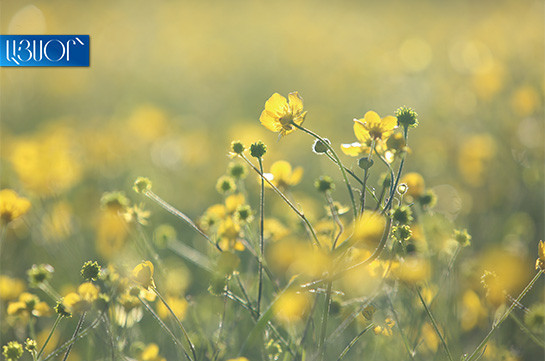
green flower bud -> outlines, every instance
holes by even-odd
[[[396,116],[398,121],[398,125],[406,129],[410,127],[417,127],[418,125],[418,120],[417,118],[418,116],[416,112],[410,108],[406,107],[402,107],[398,109],[397,109],[395,113]]]
[[[403,242],[409,240],[412,235],[412,231],[408,225],[402,225],[394,227],[392,232],[395,238]]]
[[[462,229],[464,230],[455,230],[454,233],[454,239],[463,247],[469,246],[471,243],[470,241],[472,237],[469,234],[466,229]]]
[[[247,168],[244,164],[232,162],[228,165],[228,174],[231,176],[236,179],[242,179],[246,178],[247,174]]]
[[[321,154],[326,153],[329,149],[327,145],[325,144],[326,143],[331,146],[331,142],[326,138],[322,138],[325,142],[325,143],[321,141],[322,140],[316,139],[316,140],[313,145],[313,152],[317,154]]]
[[[96,280],[98,277],[101,270],[101,268],[98,263],[97,261],[89,261],[85,262],[81,270],[81,274],[84,279],[87,280]]]
[[[369,157],[363,157],[358,160],[358,166],[363,169],[366,170],[367,170],[373,166],[374,162],[373,160],[368,158]]]
[[[231,144],[231,149],[233,153],[238,154],[242,154],[245,150],[245,146],[239,141],[233,141]]]
[[[252,157],[258,158],[262,158],[265,153],[266,153],[267,149],[266,145],[261,141],[260,141],[253,143],[250,147],[250,153]]]
[[[102,208],[111,210],[116,211],[124,211],[129,205],[129,201],[123,192],[117,191],[112,192],[105,192],[102,196],[100,201]]]
[[[428,190],[418,198],[418,201],[424,209],[429,209],[434,207],[436,203],[437,199],[437,198],[435,194],[432,190]]]
[[[72,316],[72,313],[68,311],[68,309],[64,306],[62,298],[61,300],[57,302],[56,306],[54,308],[57,314],[61,316],[62,317],[68,318]]]
[[[332,178],[328,176],[320,176],[314,183],[315,188],[320,192],[324,193],[333,191],[335,189],[335,185],[333,182]]]
[[[167,224],[163,224],[158,226],[155,230],[153,238],[154,242],[158,248],[163,249],[167,247],[168,243],[172,240],[176,239],[177,235],[176,230],[171,225]]]
[[[54,269],[51,265],[47,264],[42,264],[38,265],[34,264],[27,272],[29,284],[33,286],[37,286],[42,283],[50,279],[54,271]]]
[[[135,180],[133,188],[137,193],[141,193],[144,194],[149,191],[150,191],[152,187],[152,183],[151,182],[148,178],[144,177],[139,177]]]
[[[17,360],[22,356],[24,351],[22,345],[16,341],[11,341],[7,343],[9,344],[3,346],[3,355],[6,359],[8,361]]]
[[[27,338],[25,342],[25,349],[31,353],[32,353],[37,351],[37,341],[29,338]]]
[[[216,184],[216,190],[221,194],[228,194],[234,192],[236,189],[236,185],[234,181],[231,177],[227,176],[221,176],[218,180]]]
[[[391,212],[392,218],[395,221],[402,225],[406,225],[412,222],[413,220],[412,214],[412,210],[407,206],[400,206],[402,207],[398,207]]]

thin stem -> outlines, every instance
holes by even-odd
[[[146,309],[156,320],[160,325],[170,336],[175,344],[181,348],[184,354],[188,360],[192,361],[191,357],[189,356],[184,347],[178,339],[174,334],[168,327],[159,317],[155,312],[149,305],[149,304],[138,295],[137,296],[137,297]]]
[[[299,210],[280,190],[265,177],[263,173],[259,171],[259,169],[242,154],[239,156],[268,184],[286,203],[303,221],[307,226],[311,234],[314,241],[318,247],[322,247],[318,239],[315,231],[311,224],[302,211]]]
[[[362,180],[352,171],[347,167],[343,165],[344,168],[346,172],[356,180],[359,184],[363,186],[364,185],[363,180]],[[366,191],[372,196],[374,200],[378,203],[378,200],[374,192],[369,186],[365,186]],[[336,161],[330,154],[326,152],[325,154],[329,157],[328,158],[336,164],[338,164]]]
[[[49,334],[46,340],[42,346],[36,358],[37,359],[39,359],[52,336],[62,317],[60,314],[55,321]]]
[[[336,161],[342,174],[345,183],[347,187],[352,206],[353,211],[354,219],[357,219],[357,210],[353,192],[344,167],[338,156],[329,143],[321,137],[315,133],[293,122],[291,124],[297,128],[312,136],[322,142],[328,149],[332,154]]]
[[[237,271],[236,273],[235,271],[234,275],[240,289],[249,307],[253,309],[251,301],[241,281],[240,276]]]
[[[83,323],[85,318],[86,312],[83,312],[79,320],[73,335],[72,338],[74,339],[76,338],[81,327]],[[66,361],[70,353],[73,346],[73,344],[70,344],[64,356],[63,361]]]
[[[342,233],[343,233],[344,229],[342,222],[340,221],[338,213],[333,203],[333,201],[330,194],[326,192],[325,196],[331,211],[332,217],[339,228],[339,230],[332,243],[332,251],[334,250],[337,244],[338,240]]]
[[[409,354],[410,358],[414,361],[414,352],[410,348],[409,342],[400,324],[399,319],[399,318],[395,309],[394,309],[392,301],[389,294],[387,294],[387,299],[393,314],[396,324],[401,336],[408,354]]]
[[[190,347],[191,352],[193,356],[193,360],[197,360],[195,348],[193,343],[192,343],[186,330],[182,323],[171,308],[170,307],[166,301],[155,287],[153,287],[153,290],[174,318],[181,330],[184,336]]]
[[[327,326],[329,313],[330,309],[331,297],[332,281],[330,280],[327,285],[326,297],[322,317],[322,322],[320,336],[318,345],[320,358],[322,360],[324,360],[326,348],[326,342],[325,342],[327,331]]]
[[[426,312],[431,322],[433,327],[441,342],[445,350],[450,361],[453,361],[453,359],[449,349],[444,338],[439,329],[435,319],[432,314],[431,311],[426,304],[424,300],[418,287],[415,287],[415,289],[423,306],[424,306]]]
[[[208,241],[212,245],[220,251],[222,251],[219,245],[214,242],[186,215],[165,201],[153,192],[154,191],[149,190],[143,193],[149,198],[156,202],[166,210],[170,213],[178,217],[183,220]]]
[[[261,178],[260,201],[260,228],[259,243],[260,251],[258,259],[259,266],[258,273],[259,281],[258,290],[257,305],[256,307],[258,318],[260,314],[260,307],[262,295],[263,281],[263,269],[264,247],[264,183],[264,178]],[[260,173],[263,174],[263,166],[261,157],[258,158]]]
[[[389,198],[384,208],[387,211],[391,208],[396,188],[397,188],[399,180],[400,180],[406,155],[406,152],[403,152],[402,157],[398,171],[397,176],[394,183],[392,183],[393,187],[391,189]],[[408,146],[408,129],[404,127],[404,133],[405,145]]]
[[[512,313],[508,316],[513,319],[522,330],[527,334],[529,338],[542,348],[544,348],[545,350],[545,341],[536,336],[514,313]]]
[[[41,361],[46,361],[56,356],[67,348],[72,346],[76,341],[85,336],[93,329],[97,326],[100,321],[100,317],[98,317],[98,318],[94,320],[92,324],[87,327],[76,336],[71,338],[70,340],[66,342],[61,346],[51,353],[43,360]]]
[[[344,357],[349,351],[363,335],[364,334],[375,325],[372,323],[371,323],[356,336],[345,348],[342,352],[337,359],[337,361],[339,361],[343,359]]]
[[[489,333],[485,337],[473,352],[465,361],[473,361],[476,357],[486,345],[488,341],[495,331],[503,322],[509,315],[517,305],[533,286],[537,281],[543,272],[544,271],[540,269],[538,272],[521,293],[514,302],[513,301],[509,308],[502,316],[493,326]]]

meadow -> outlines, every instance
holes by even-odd
[[[542,1],[388,1],[381,3],[349,1],[254,2],[250,1],[79,2],[6,0],[1,3],[0,30],[1,34],[90,34],[92,65],[88,68],[0,68],[0,343],[4,360],[216,360],[220,361],[295,360],[488,360],[535,361],[545,357],[545,256],[544,137],[545,21]]]

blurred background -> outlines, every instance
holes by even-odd
[[[320,174],[330,174],[339,184],[335,197],[347,205],[335,166],[311,153],[312,138],[298,131],[281,140],[259,124],[259,115],[271,94],[300,91],[308,114],[304,125],[331,140],[337,150],[340,144],[356,141],[352,128],[352,118],[361,118],[369,109],[388,116],[405,104],[419,113],[420,126],[410,134],[409,145],[412,151],[405,170],[420,172],[439,198],[436,210],[473,235],[468,264],[516,270],[511,289],[516,294],[532,275],[538,241],[544,238],[544,80],[545,48],[544,5],[542,1],[390,1],[378,2],[346,1],[139,1],[44,1],[2,0],[0,30],[2,34],[90,34],[91,44],[90,68],[0,68],[1,115],[1,188],[13,188],[33,202],[28,222],[39,227],[12,227],[2,258],[2,272],[21,277],[33,263],[52,263],[60,273],[76,270],[88,259],[106,260],[111,256],[94,244],[100,237],[101,197],[105,191],[123,190],[135,203],[142,201],[130,189],[136,176],[149,176],[157,193],[195,219],[211,204],[222,201],[215,189],[216,179],[226,172],[229,144],[238,138],[247,144],[262,139],[269,147],[264,167],[281,158],[305,167],[302,183],[293,192],[304,192]],[[194,238],[194,233],[148,201],[151,226],[170,221],[183,238]],[[348,166],[355,167],[355,159],[342,155]],[[543,291],[531,296],[543,302]],[[255,192],[251,199],[257,210]]]

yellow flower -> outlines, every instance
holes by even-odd
[[[375,111],[369,111],[365,114],[363,119],[355,119],[354,130],[356,136],[358,140],[363,143],[368,139],[386,141],[392,134],[397,125],[397,119],[392,116],[388,116],[381,118]]]
[[[4,189],[0,191],[0,217],[1,221],[7,224],[8,223],[27,213],[31,205],[28,199],[21,197],[14,191],[10,189]]]
[[[151,343],[145,347],[140,354],[138,358],[138,361],[165,361],[166,359],[160,356],[159,355],[159,348],[155,343]]]
[[[99,293],[99,288],[90,282],[87,282],[82,284],[78,287],[77,292],[72,292],[66,295],[63,300],[63,304],[67,309],[70,312],[76,313],[88,311],[91,307],[94,301],[97,300]]]
[[[280,133],[280,137],[286,135],[292,132],[295,128],[293,124],[301,125],[305,118],[307,112],[303,110],[303,99],[299,96],[298,92],[293,92],[288,95],[288,100],[278,93],[274,93],[267,101],[265,105],[265,110],[261,113],[260,120],[261,124],[271,131]]]
[[[310,306],[310,300],[307,295],[293,290],[288,290],[280,296],[280,297],[273,305],[273,311],[277,319],[282,322],[285,323],[295,322],[301,320]]]
[[[51,310],[47,304],[39,299],[36,295],[26,292],[24,292],[19,295],[18,301],[9,303],[7,310],[8,315],[28,316],[31,315],[38,317],[48,316],[51,314]]]
[[[153,264],[149,261],[144,261],[138,265],[133,269],[132,274],[132,279],[137,283],[144,288],[148,289],[155,286],[153,278],[154,268]]]
[[[543,241],[541,239],[538,245],[538,258],[536,261],[536,269],[540,269],[544,271],[545,271],[545,245]]]
[[[176,316],[179,320],[183,320],[185,316],[188,306],[188,302],[183,298],[171,296],[166,296],[166,300],[169,306],[173,311]],[[163,319],[167,319],[167,317],[172,317],[171,313],[163,303],[157,303],[157,314]]]
[[[411,196],[415,198],[419,198],[424,192],[425,188],[425,182],[423,176],[418,173],[414,172],[410,172],[405,175],[401,180],[401,184],[406,184],[408,188],[406,195]]]
[[[384,324],[385,325],[378,325],[373,328],[374,333],[377,335],[381,334],[385,336],[390,336],[393,334],[392,330],[395,325],[395,321],[389,317],[385,319]]]
[[[9,277],[4,275],[0,275],[0,300],[5,301],[11,301],[17,299],[21,293],[25,290],[25,286],[24,281],[14,278]]]
[[[366,210],[356,222],[355,230],[351,241],[352,245],[358,248],[370,248],[374,249],[378,244],[382,237],[386,226],[386,219],[381,215],[375,212]]]
[[[287,188],[294,185],[298,184],[301,180],[303,173],[302,167],[297,167],[293,170],[291,165],[286,161],[281,160],[273,163],[271,167],[270,173],[264,173],[265,177],[274,185],[279,188]]]

